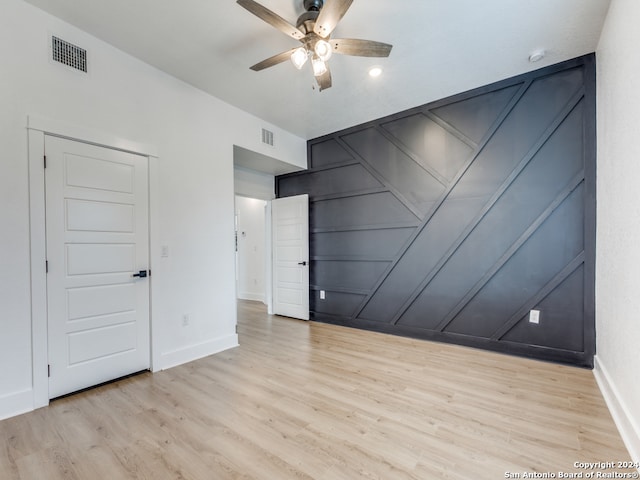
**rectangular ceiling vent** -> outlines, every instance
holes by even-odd
[[[82,72],[87,72],[87,51],[84,49],[59,38],[55,36],[52,36],[52,60],[63,64],[69,67]]]
[[[274,133],[270,131],[263,128],[262,131],[262,143],[267,145],[274,146]]]

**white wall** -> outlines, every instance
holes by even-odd
[[[237,265],[237,296],[241,299],[266,302],[266,263],[265,210],[267,202],[263,200],[236,196],[236,209],[238,236]]]
[[[597,191],[598,198],[597,217],[596,299],[597,339],[596,375],[625,441],[635,460],[640,462],[640,221],[640,142],[638,138],[640,131],[640,56],[637,49],[640,44],[640,30],[637,23],[640,18],[640,2],[636,0],[613,0],[605,24],[597,51],[598,166]]]
[[[236,166],[234,169],[234,182],[236,195],[265,200],[271,200],[275,198],[275,179],[274,175],[269,174]]]
[[[33,408],[29,255],[29,206],[26,116],[34,115],[70,123],[143,144],[155,146],[158,152],[158,204],[154,206],[158,237],[151,247],[153,270],[152,293],[156,307],[153,312],[153,334],[159,350],[154,353],[157,367],[164,368],[234,345],[237,339],[235,332],[234,243],[233,237],[234,193],[233,144],[265,154],[259,138],[262,126],[278,133],[279,143],[276,153],[271,146],[268,153],[282,160],[303,167],[307,164],[305,141],[226,104],[129,56],[20,0],[3,0],[0,15],[0,135],[1,154],[0,205],[0,419]],[[88,49],[90,72],[87,76],[48,61],[48,38],[51,33]],[[191,313],[191,324],[184,328],[180,322],[183,313]],[[160,258],[160,245],[169,245],[169,258]]]

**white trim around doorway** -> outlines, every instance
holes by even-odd
[[[142,155],[149,159],[149,237],[150,247],[158,244],[159,233],[158,210],[159,182],[157,149],[153,146],[136,142],[105,132],[46,118],[30,115],[27,120],[28,140],[30,235],[31,316],[33,385],[33,410],[49,404],[48,380],[47,300],[45,261],[46,257],[44,147],[44,135],[51,135],[100,146]],[[154,334],[154,306],[153,282],[150,284],[151,370],[156,371],[160,369],[159,349],[158,340]],[[150,248],[149,269],[153,269],[154,259],[153,249]]]

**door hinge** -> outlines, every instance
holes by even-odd
[[[51,368],[50,363],[47,367],[48,371],[48,377],[51,377]]]
[[[48,273],[49,270],[48,265],[48,260],[46,260],[45,263],[45,273]]]
[[[47,166],[47,160],[46,162],[47,158],[45,154],[43,157],[44,163],[44,167],[46,170]]]

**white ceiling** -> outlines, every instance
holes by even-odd
[[[551,64],[595,51],[610,0],[356,0],[333,33],[335,38],[362,38],[394,44],[389,59],[376,59],[334,55],[330,61],[334,87],[319,93],[308,65],[299,72],[288,62],[260,72],[249,71],[249,66],[299,44],[229,0],[25,0],[132,55],[225,101],[306,139],[313,138]],[[302,0],[261,0],[262,4],[293,24],[303,11]],[[540,47],[548,52],[542,62],[528,63],[529,54]],[[368,67],[375,64],[384,67],[384,75],[374,80],[367,75]]]

